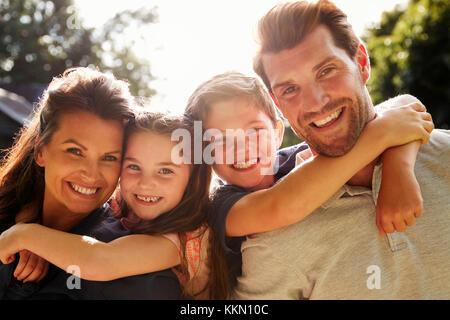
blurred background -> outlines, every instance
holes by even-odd
[[[191,0],[187,1],[175,0],[153,1],[143,0],[111,1],[77,0],[0,0],[0,150],[9,147],[15,134],[52,78],[71,66],[87,66],[114,73],[116,77],[128,80],[133,94],[149,101],[151,105],[164,105],[178,112],[182,111],[190,94],[199,84],[215,74],[232,70],[254,75],[251,65],[256,46],[254,39],[256,21],[278,1],[270,0],[248,1]],[[367,45],[371,59],[372,72],[368,87],[373,99],[377,103],[401,93],[409,93],[419,98],[432,114],[436,127],[448,129],[450,125],[450,2],[446,0],[382,0],[376,1],[336,0],[337,5],[344,10],[357,33]],[[292,130],[286,129],[283,147],[299,142]]]

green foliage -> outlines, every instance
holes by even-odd
[[[391,12],[385,12],[379,26],[368,30],[364,39],[367,44],[371,60],[372,71],[368,86],[375,104],[401,93],[409,93],[416,96],[422,101],[433,116],[436,127],[443,128],[450,128],[450,79],[449,75],[450,69],[450,3],[446,0],[410,0],[407,8],[403,10],[398,7]]]
[[[133,11],[125,11],[118,14],[99,29],[85,28],[82,24],[72,0],[55,0],[51,1],[37,0],[0,0],[0,85],[35,83],[47,84],[51,81],[52,77],[62,73],[66,68],[74,66],[97,66],[101,71],[112,72],[119,78],[128,80],[133,94],[147,97],[152,95],[156,92],[148,86],[153,78],[148,62],[137,57],[132,50],[134,42],[124,37],[129,27],[138,28],[156,22],[157,16],[155,9],[140,9]]]

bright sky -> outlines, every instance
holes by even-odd
[[[105,1],[75,0],[84,24],[89,27],[101,25],[119,11],[127,9],[133,10],[142,7],[158,6],[159,23],[150,26],[148,32],[135,48],[137,54],[149,59],[154,76],[158,79],[151,82],[151,87],[159,92],[152,99],[152,104],[173,108],[182,111],[189,96],[199,84],[216,74],[231,70],[235,70],[248,74],[253,74],[252,59],[256,46],[254,39],[255,27],[259,18],[279,0],[171,0],[156,1],[142,0],[111,0]],[[335,0],[334,2],[346,13],[357,34],[362,35],[364,28],[380,20],[382,12],[392,10],[396,4],[405,5],[409,0]]]

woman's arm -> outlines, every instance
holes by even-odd
[[[107,281],[128,276],[153,272],[169,268],[179,264],[180,260],[179,251],[175,244],[171,241],[161,236],[139,235],[131,235],[119,238],[107,243],[102,242],[90,237],[67,233],[37,224],[17,224],[0,235],[0,258],[3,263],[9,263],[13,261],[13,254],[25,249],[30,251],[62,269],[67,270],[69,266],[74,265],[78,266],[81,273],[80,277],[87,280],[100,281]]]
[[[333,158],[320,155],[306,161],[294,169],[280,182],[271,188],[257,191],[243,197],[235,203],[228,214],[226,221],[226,236],[240,236],[267,231],[289,225],[302,220],[330,197],[355,174],[376,158],[387,148],[417,140],[428,141],[430,132],[434,128],[429,114],[420,111],[425,111],[425,107],[419,103],[407,106],[388,110],[367,124],[354,147],[345,155]]]

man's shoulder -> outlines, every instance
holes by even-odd
[[[430,138],[427,144],[424,145],[420,148],[417,159],[418,162],[435,166],[439,167],[445,170],[450,170],[450,130],[439,129],[435,129],[431,134]]]

